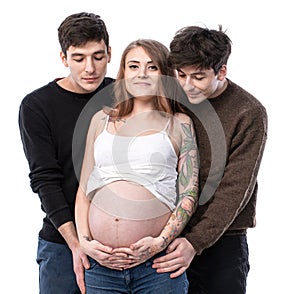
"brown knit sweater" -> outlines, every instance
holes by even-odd
[[[263,105],[254,97],[239,86],[228,80],[228,85],[225,91],[217,97],[205,101],[197,105],[187,104],[189,114],[193,119],[196,131],[200,157],[200,203],[197,210],[183,233],[199,254],[206,248],[210,247],[224,234],[233,234],[246,232],[247,228],[255,226],[255,214],[257,191],[257,176],[262,157],[267,136],[267,114]]]

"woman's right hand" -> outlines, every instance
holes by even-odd
[[[84,240],[81,240],[81,246],[83,251],[89,256],[95,260],[101,265],[110,268],[110,269],[123,270],[125,265],[127,265],[131,262],[128,258],[128,254],[117,253],[113,253],[113,248],[109,246],[104,245],[98,241],[89,239],[90,238],[84,238]]]

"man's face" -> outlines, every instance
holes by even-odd
[[[226,75],[226,66],[216,75],[213,69],[200,69],[195,66],[186,66],[177,70],[177,77],[180,83],[187,95],[190,103],[195,104],[200,104],[203,100],[213,98],[219,95],[221,86],[222,85]]]
[[[66,67],[69,67],[70,75],[66,79],[67,86],[65,87],[69,90],[78,93],[88,93],[92,92],[97,89],[102,82],[106,74],[107,70],[107,65],[110,61],[111,53],[109,48],[107,48],[103,40],[99,42],[93,41],[88,42],[84,45],[79,47],[70,46],[67,51],[67,57],[61,52],[61,57],[63,62]]]

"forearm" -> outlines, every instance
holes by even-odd
[[[57,229],[66,223],[70,222],[74,223],[74,218],[70,210],[70,208],[65,198],[65,195],[62,190],[61,184],[54,183],[52,184],[44,182],[42,187],[38,190],[38,194],[43,208],[48,217]]]
[[[74,223],[71,221],[68,222],[62,225],[58,228],[58,230],[65,240],[68,246],[72,251],[76,249],[79,245],[77,234]]]
[[[197,205],[198,193],[198,188],[194,188],[184,193],[185,195],[180,201],[172,214],[169,219],[166,225],[159,236],[162,240],[162,248],[166,248],[168,244],[172,241],[181,233],[193,214]]]
[[[90,202],[88,198],[87,198],[85,194],[79,186],[78,191],[76,197],[75,210],[75,214],[76,228],[78,236],[79,242],[84,245],[87,240],[91,240],[92,238],[89,227],[88,220],[88,212],[90,204]]]

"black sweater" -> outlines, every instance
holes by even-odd
[[[78,94],[63,89],[54,81],[34,91],[26,96],[21,103],[19,113],[19,125],[21,137],[25,154],[29,164],[30,172],[29,176],[32,190],[39,195],[42,209],[46,214],[39,235],[42,238],[49,241],[59,243],[65,243],[65,241],[56,228],[69,221],[74,221],[74,214],[75,198],[78,186],[78,180],[74,170],[72,156],[72,143],[74,130],[78,118],[88,101],[97,101],[97,105],[90,103],[86,106],[90,109],[89,114],[85,111],[87,125],[83,127],[83,131],[88,128],[88,123],[92,115],[96,112],[104,105],[111,106],[111,95],[102,96],[103,91],[98,91],[114,81],[110,78],[106,78],[95,92],[87,94]],[[82,162],[83,151],[82,154],[77,154],[76,160]],[[79,143],[84,146],[84,141]],[[81,138],[85,138],[85,133]]]

